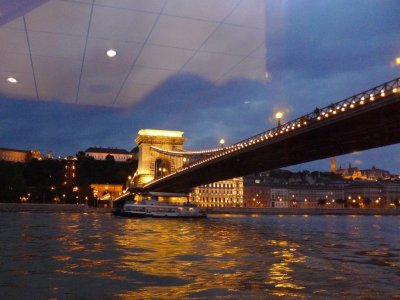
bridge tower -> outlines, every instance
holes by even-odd
[[[138,132],[138,136],[135,140],[139,148],[138,159],[138,168],[133,180],[133,187],[140,187],[158,178],[166,175],[182,167],[183,165],[183,157],[171,156],[156,151],[150,146],[155,146],[164,150],[177,151],[183,150],[183,143],[187,140],[183,136],[183,132],[181,131],[160,130],[150,129],[143,129]]]

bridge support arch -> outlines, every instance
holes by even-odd
[[[182,157],[172,156],[155,151],[152,147],[153,146],[171,151],[182,151],[185,140],[182,131],[161,130],[149,129],[143,129],[138,132],[138,136],[135,140],[139,148],[138,159],[138,168],[134,178],[133,185],[135,187],[141,187],[157,178],[167,175],[182,167],[184,162]]]

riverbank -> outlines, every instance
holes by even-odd
[[[89,207],[83,204],[52,204],[30,203],[0,203],[0,212],[87,212]]]
[[[400,208],[365,209],[353,208],[337,208],[333,209],[325,208],[258,208],[243,208],[221,207],[216,207],[212,208],[207,208],[206,210],[208,214],[230,214],[234,215],[241,214],[252,215],[250,214],[273,215],[400,215]],[[25,203],[0,203],[0,212],[69,212],[92,213],[111,213],[112,209],[108,208],[101,208],[89,207],[83,204],[47,204]]]
[[[400,215],[400,208],[384,208],[380,209],[374,208],[368,208],[364,209],[356,208],[336,208],[332,209],[328,208],[241,208],[218,207],[214,208],[207,208],[207,214],[251,214],[274,215]]]

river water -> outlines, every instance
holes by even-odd
[[[0,213],[0,299],[269,299],[400,299],[400,216],[244,216],[212,215],[208,218],[200,220],[146,219],[130,219],[114,217],[107,214],[51,213]]]

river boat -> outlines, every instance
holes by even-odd
[[[182,204],[178,204],[158,201],[155,197],[150,199],[146,199],[139,201],[125,201],[123,207],[114,210],[112,215],[127,217],[139,218],[144,217],[169,218],[204,218],[207,216],[205,211],[196,205],[192,203],[187,202]]]

